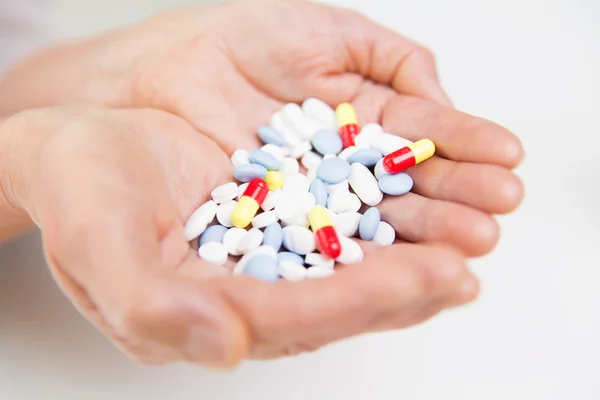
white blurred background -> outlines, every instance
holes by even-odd
[[[600,171],[598,164],[600,88],[600,2],[588,0],[338,0],[340,4],[358,8],[375,19],[429,46],[437,55],[443,81],[458,109],[498,121],[521,136],[527,151],[527,160],[518,171],[526,183],[527,198],[516,214],[501,218],[503,237],[495,252],[472,265],[482,282],[482,294],[475,304],[447,313],[419,327],[400,332],[372,335],[333,345],[314,354],[276,362],[248,363],[232,374],[209,372],[182,365],[151,369],[140,367],[127,360],[74,311],[56,288],[44,266],[36,234],[0,249],[0,399],[241,399],[286,400],[342,398],[352,400],[374,399],[449,400],[563,399],[594,400],[600,399],[600,313],[600,264],[597,250],[600,245]],[[140,20],[164,8],[196,1],[154,0],[57,0],[56,26],[62,36],[77,36]]]

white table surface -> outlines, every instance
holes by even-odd
[[[526,182],[527,198],[517,213],[500,219],[504,236],[494,253],[472,264],[482,281],[483,293],[475,304],[446,314],[424,325],[400,332],[366,336],[334,345],[311,355],[269,363],[248,363],[232,374],[214,373],[183,365],[146,369],[127,360],[77,314],[56,288],[45,267],[36,234],[0,248],[0,399],[273,399],[459,399],[463,400],[526,399],[600,399],[600,313],[600,263],[596,254],[600,244],[600,169],[598,159],[600,128],[597,110],[600,105],[600,3],[594,0],[355,0],[342,3],[361,9],[374,18],[430,46],[438,55],[442,78],[458,108],[499,122],[518,133],[526,145],[527,159],[518,172]],[[165,1],[60,1],[63,33],[75,34],[133,20],[169,4]],[[117,16],[111,20],[102,20],[103,15]],[[93,15],[84,15],[94,5]]]

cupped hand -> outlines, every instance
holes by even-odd
[[[2,187],[10,196],[11,203],[25,210],[42,231],[45,252],[56,281],[82,314],[131,357],[148,364],[184,361],[215,367],[231,367],[244,358],[265,359],[312,350],[337,340],[363,333],[405,327],[427,319],[442,310],[468,302],[477,294],[477,282],[465,267],[462,254],[442,246],[401,243],[378,249],[371,243],[362,243],[366,254],[363,263],[340,268],[335,275],[321,280],[267,284],[245,276],[232,276],[230,269],[206,264],[190,248],[183,235],[183,223],[195,208],[210,198],[210,189],[233,179],[229,159],[217,144],[174,115],[154,110],[116,110],[86,107],[64,107],[18,113],[0,127],[0,141],[8,168],[4,168]]]

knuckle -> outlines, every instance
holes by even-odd
[[[436,58],[433,52],[429,49],[422,46],[416,45],[415,46],[412,51],[413,54],[418,57],[424,60],[433,64],[435,64],[436,60]]]

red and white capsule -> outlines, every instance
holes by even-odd
[[[382,165],[384,170],[389,174],[397,174],[426,160],[433,156],[435,152],[435,145],[430,139],[422,139],[389,154],[383,158]]]

